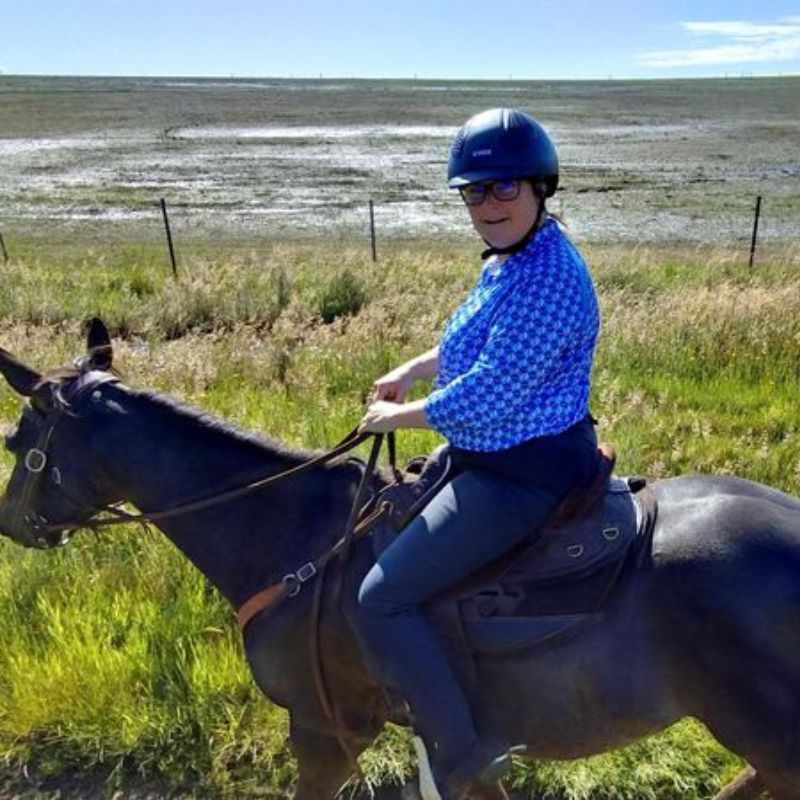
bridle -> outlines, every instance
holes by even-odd
[[[110,524],[111,520],[89,520],[85,522],[73,522],[54,525],[43,515],[33,510],[33,502],[45,477],[45,472],[51,460],[49,450],[56,427],[69,407],[70,398],[74,398],[89,388],[95,388],[100,385],[119,381],[114,375],[86,371],[75,378],[75,386],[71,387],[68,398],[59,386],[53,393],[54,408],[46,414],[45,425],[34,446],[28,449],[23,458],[25,473],[16,513],[17,520],[22,520],[39,544],[47,544],[44,534],[67,531],[74,532],[82,528],[99,528],[101,523]],[[54,484],[69,503],[77,508],[81,505],[63,489],[61,471],[54,464],[50,469]],[[114,506],[109,505],[95,508],[92,515],[105,511],[111,514],[118,524],[126,519],[129,514]],[[68,538],[61,541],[60,545],[67,544]]]

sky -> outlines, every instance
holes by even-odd
[[[651,78],[800,74],[800,0],[521,0],[123,0],[0,0],[0,71],[6,74],[250,77],[506,79],[574,79]]]

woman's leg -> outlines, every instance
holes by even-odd
[[[436,760],[439,766],[457,763],[478,741],[468,702],[450,667],[441,641],[419,608],[428,599],[526,539],[556,506],[558,499],[546,491],[512,482],[483,471],[467,470],[448,483],[378,560],[362,582],[356,624],[360,637],[389,683],[401,692],[409,704],[418,730],[428,743],[436,743]]]

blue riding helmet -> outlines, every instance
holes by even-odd
[[[554,195],[558,182],[558,157],[554,144],[542,126],[531,116],[517,109],[499,108],[482,112],[469,119],[456,135],[451,150],[448,168],[448,184],[450,188],[457,188],[472,183],[489,180],[540,178],[546,183],[545,197]]]

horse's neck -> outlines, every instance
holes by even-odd
[[[358,476],[358,469],[348,464],[335,468],[315,470],[302,477],[223,504],[162,521],[158,526],[237,607],[253,593],[314,558],[334,537],[346,515]],[[244,435],[234,429],[195,412],[154,397],[129,393],[125,400],[130,422],[117,431],[115,479],[122,495],[145,512],[155,512],[211,496],[261,477],[278,473],[303,461],[305,456]]]

